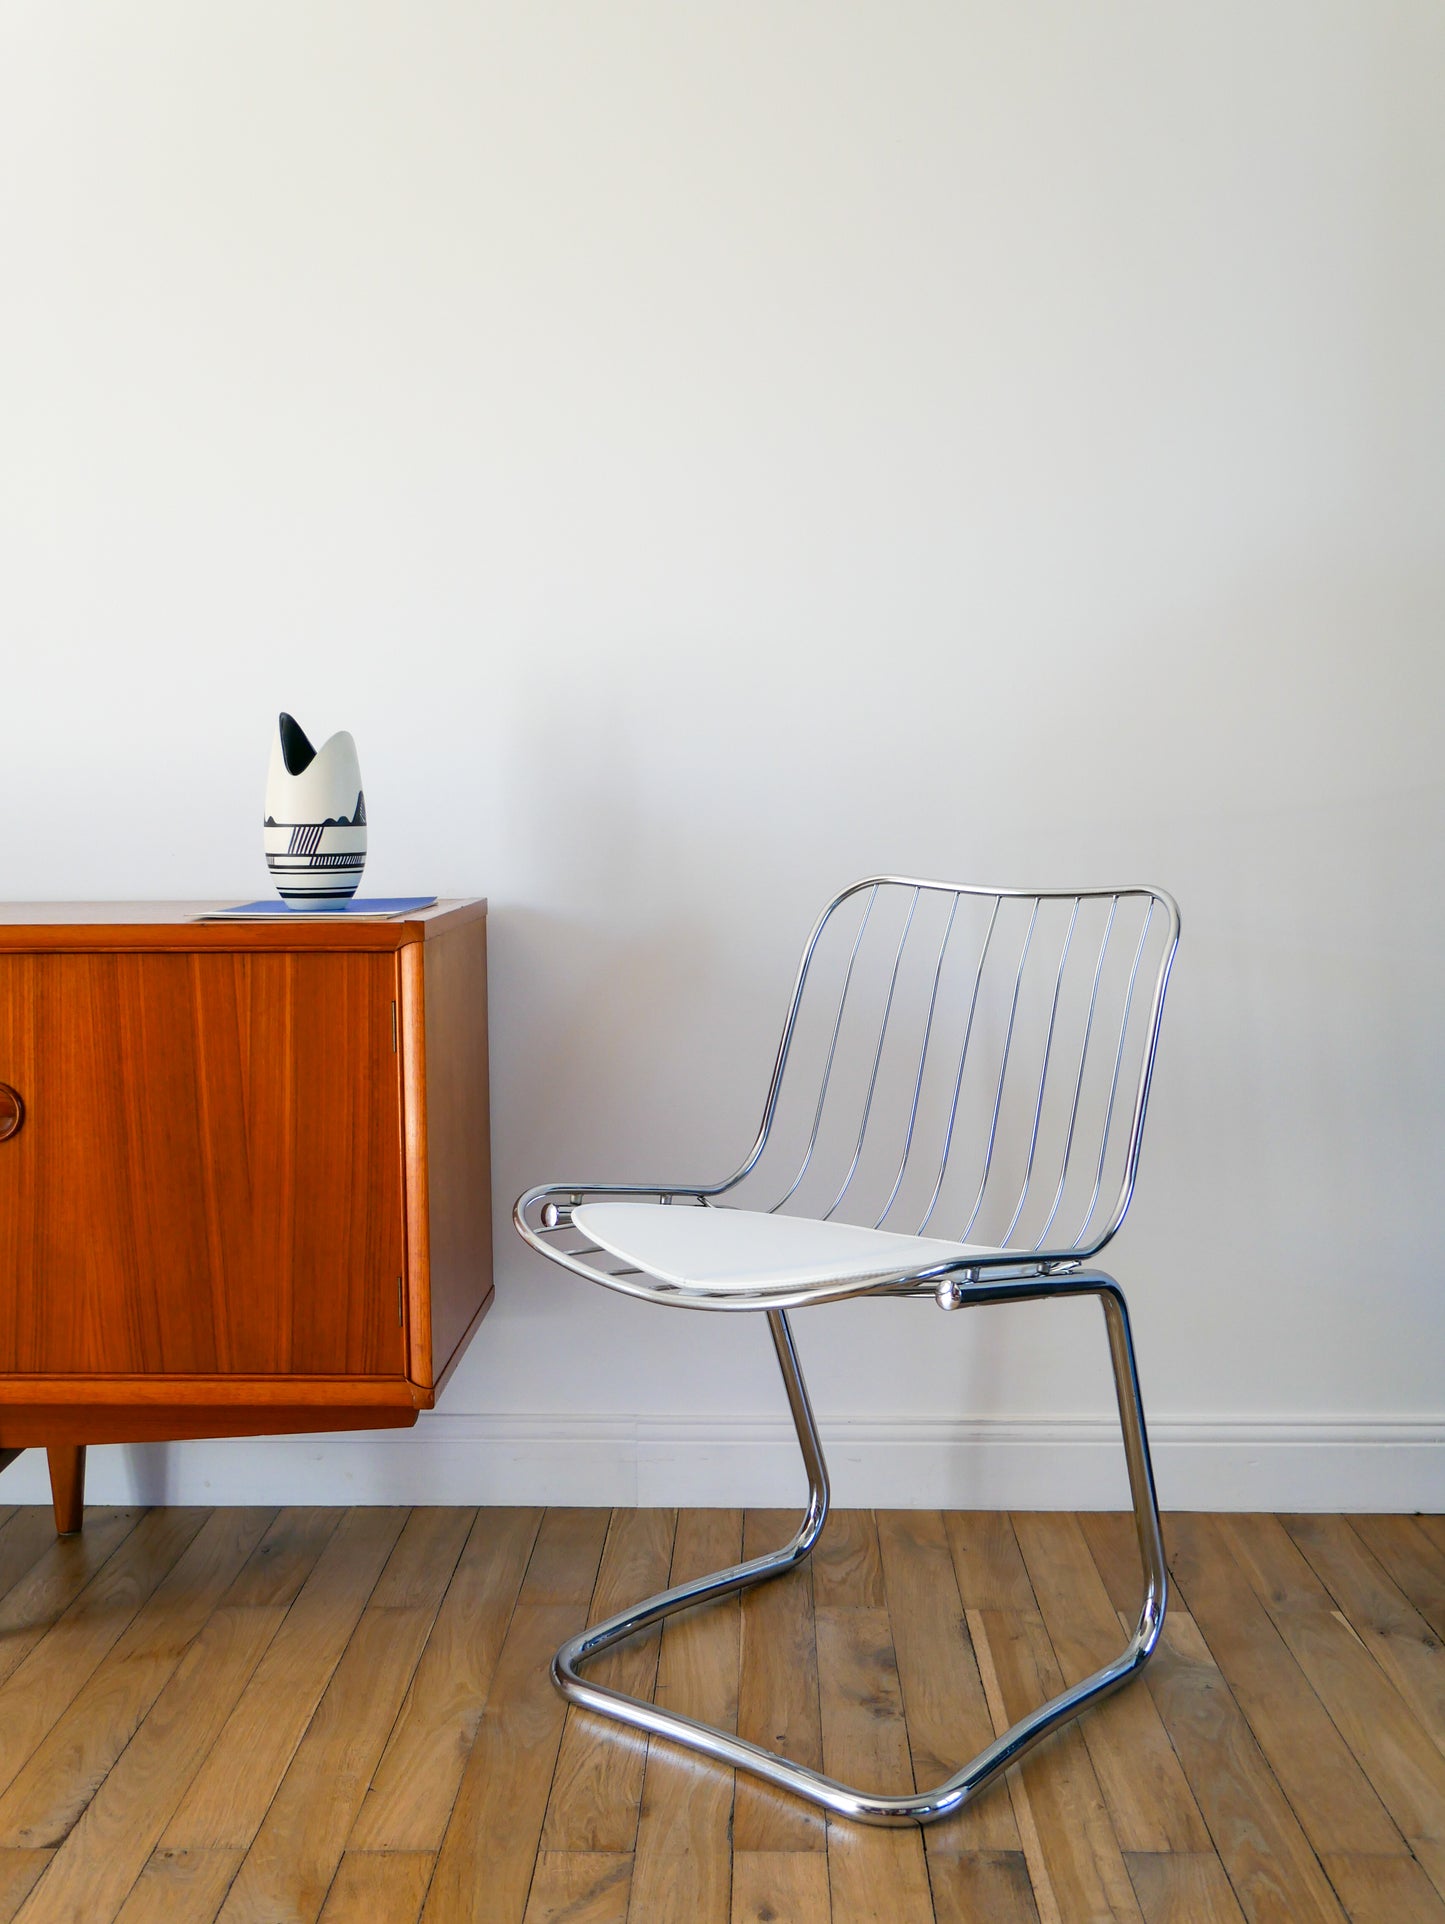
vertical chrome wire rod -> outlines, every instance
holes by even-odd
[[[1003,1094],[1014,1032],[1020,991],[1029,949],[1041,906],[1040,898],[1033,899],[1033,906],[1017,969],[985,1156],[983,1171],[975,1204],[958,1239],[965,1242],[982,1205],[991,1169]]]
[[[1120,1071],[1128,1032],[1132,1001],[1154,909],[1154,902],[1151,898],[1145,914],[1128,982],[1115,1057],[1093,1188],[1085,1215],[1071,1246],[1080,1248],[1085,1242],[1088,1229],[1098,1204],[1120,1077]]]
[[[801,1164],[792,1184],[780,1199],[772,1205],[769,1213],[776,1213],[796,1193],[810,1165],[816,1146],[842,1024],[857,958],[878,894],[879,884],[872,886],[851,950],[836,1014],[811,1131]],[[765,1118],[765,1131],[771,1120],[771,1108]],[[803,987],[800,978],[799,997]]]
[[[900,967],[919,901],[920,890],[915,886],[893,963],[854,1153],[843,1182],[824,1216],[824,1220],[830,1219],[840,1204],[857,1171],[866,1134],[881,1061],[894,1001]]]
[[[1042,1247],[1061,1204],[1065,1189],[1082,1088],[1104,961],[1120,898],[1116,895],[1111,897],[1110,906],[1094,970],[1090,998],[1062,1156],[1058,1184],[1050,1211],[1032,1247],[1036,1250]]]
[[[1081,907],[1081,898],[1075,897],[1062,948],[1054,989],[1044,1046],[1028,1151],[1019,1198],[1012,1217],[999,1241],[1001,1246],[1007,1246],[1024,1208],[1028,1192],[1036,1153],[1051,1052],[1062,986],[1071,944]]]
[[[941,1146],[938,1174],[926,1209],[917,1232],[920,1236],[924,1233],[937,1205],[942,1190],[950,1155],[970,1039],[972,1034],[982,980],[1003,898],[996,895],[980,953],[971,995],[969,1011],[961,1044],[949,1113]]]
[[[1095,1247],[1101,1247],[1119,1228],[1129,1207],[1137,1174],[1138,1157],[1156,1057],[1163,1003],[1177,950],[1179,936],[1178,913],[1171,901],[1168,905],[1170,929],[1166,937],[1167,946],[1156,978],[1153,998],[1147,1022],[1141,1074],[1138,1079],[1120,1189],[1111,1218]]]
[[[894,1183],[874,1223],[875,1228],[881,1226],[891,1208],[901,1186],[911,1150],[944,961],[959,905],[960,893],[955,890],[937,957],[912,1099],[905,1134],[903,1149]]]

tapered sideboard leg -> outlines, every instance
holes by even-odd
[[[83,1516],[86,1446],[82,1444],[48,1445],[47,1454],[56,1528],[61,1536],[78,1533],[82,1530]]]

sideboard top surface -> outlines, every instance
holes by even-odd
[[[156,950],[160,949],[395,950],[423,941],[486,915],[486,898],[447,898],[397,920],[364,920],[298,913],[285,920],[202,921],[197,918],[234,905],[233,898],[187,901],[114,901],[0,902],[0,953],[111,949]]]

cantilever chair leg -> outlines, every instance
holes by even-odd
[[[1106,1319],[1146,1592],[1137,1628],[1118,1658],[1033,1711],[937,1788],[917,1793],[886,1795],[858,1790],[715,1728],[581,1677],[581,1663],[684,1608],[740,1591],[791,1569],[808,1556],[824,1527],[829,1499],[826,1465],[787,1318],[783,1311],[768,1311],[768,1319],[809,1481],[808,1507],[793,1539],[776,1552],[692,1581],[645,1600],[566,1643],[553,1661],[552,1678],[566,1697],[581,1706],[759,1776],[840,1816],[877,1825],[925,1824],[952,1815],[1034,1744],[1062,1723],[1129,1680],[1148,1660],[1160,1636],[1167,1600],[1167,1580],[1156,1497],[1127,1311],[1118,1283],[1100,1271],[970,1286],[960,1292],[954,1307],[1065,1295],[1097,1294]]]

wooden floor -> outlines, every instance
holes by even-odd
[[[1176,1585],[1163,1643],[1144,1679],[1058,1734],[961,1817],[923,1833],[838,1826],[748,1780],[639,1743],[565,1709],[546,1677],[552,1650],[590,1616],[784,1540],[791,1524],[774,1512],[629,1510],[90,1510],[83,1538],[56,1542],[47,1511],[0,1509],[0,1924],[291,1924],[563,1924],[1021,1924],[1128,1918],[1139,1924],[1445,1923],[1445,1519],[1173,1516],[1166,1531]],[[1119,1516],[845,1511],[834,1516],[810,1567],[604,1659],[619,1682],[874,1788],[934,1783],[1034,1703],[1117,1652],[1139,1589],[1128,1521]]]

